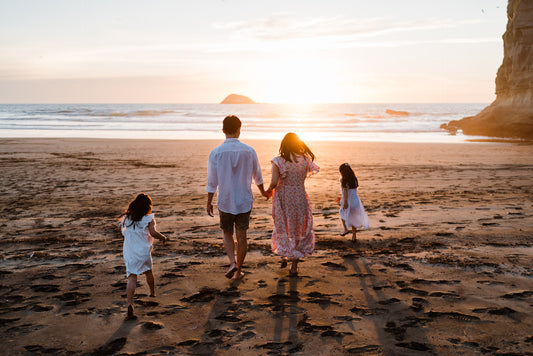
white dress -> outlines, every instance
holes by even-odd
[[[341,206],[339,213],[341,218],[345,223],[347,228],[350,229],[354,227],[358,229],[365,228],[363,229],[368,229],[369,225],[369,220],[362,203],[357,193],[357,188],[353,189],[347,189],[348,199],[348,208],[346,209],[343,208],[344,196],[344,190],[342,190],[342,197],[340,202]]]
[[[127,277],[131,274],[139,275],[152,269],[152,259],[151,252],[154,239],[149,233],[148,228],[148,224],[154,219],[154,214],[150,214],[144,216],[141,220],[134,223],[127,217],[124,217],[121,223],[121,230],[124,237],[123,252],[123,257],[125,262]]]

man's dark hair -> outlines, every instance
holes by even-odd
[[[237,116],[233,115],[229,115],[228,117],[227,115],[223,121],[223,130],[226,134],[233,135],[237,133],[237,132],[241,127],[241,122],[239,118]]]

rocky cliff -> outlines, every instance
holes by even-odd
[[[465,135],[479,135],[497,137],[509,137],[529,139],[533,139],[533,0],[509,0],[507,8],[508,21],[506,31],[503,36],[504,48],[504,55],[503,62],[497,73],[496,82],[496,99],[492,104],[475,116],[463,118],[462,120],[455,120],[441,126],[443,128],[453,132],[461,129]]]
[[[234,94],[230,94],[220,103],[223,104],[255,104],[255,102],[251,99],[243,95]]]

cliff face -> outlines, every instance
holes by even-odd
[[[461,120],[455,120],[441,126],[441,127],[450,131],[462,130],[464,134],[500,137],[509,137],[533,139],[533,0],[509,0],[507,9],[508,19],[506,31],[503,36],[504,46],[504,56],[502,64],[497,72],[496,83],[496,99],[492,104],[475,116],[465,118]]]

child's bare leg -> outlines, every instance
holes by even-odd
[[[133,274],[128,275],[127,290],[127,301],[129,305],[133,306],[133,299],[136,287],[137,279],[137,275]]]
[[[354,227],[352,227],[352,240],[354,243],[357,239],[356,232],[357,234],[357,229]]]
[[[343,233],[341,233],[341,236],[345,236],[349,231],[346,225],[346,223],[342,218],[341,220],[343,227],[344,231],[343,229]]]
[[[144,273],[146,277],[146,280],[148,284],[150,291],[150,295],[151,297],[155,297],[156,296],[155,291],[155,282],[152,270],[149,270]]]

